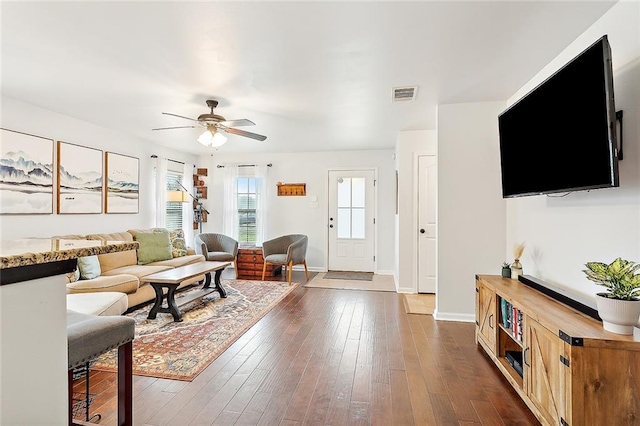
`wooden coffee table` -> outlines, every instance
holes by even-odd
[[[182,322],[182,314],[179,307],[193,301],[201,298],[214,291],[218,291],[222,299],[227,297],[226,291],[219,280],[223,269],[232,263],[229,262],[206,261],[193,264],[186,265],[169,270],[148,275],[140,278],[141,283],[148,282],[153,288],[156,295],[155,302],[148,315],[148,319],[155,319],[158,312],[168,313],[172,314],[175,322]],[[192,292],[187,296],[181,299],[179,304],[176,303],[175,294],[177,287],[184,281],[205,273],[205,278],[203,287],[199,290]],[[211,281],[211,272],[215,272],[215,276],[214,281],[215,287],[210,287]],[[166,293],[167,307],[162,306],[165,296],[164,289],[168,290]]]

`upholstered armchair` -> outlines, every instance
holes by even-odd
[[[238,241],[230,237],[223,234],[211,233],[202,233],[196,235],[194,238],[194,244],[196,253],[204,255],[206,261],[232,261],[234,265],[236,279],[238,275],[237,262]]]
[[[306,255],[308,240],[307,235],[294,234],[278,237],[268,241],[264,241],[262,248],[264,260],[262,279],[265,279],[267,264],[282,265],[288,269],[288,283],[291,284],[292,278],[292,265],[303,264],[304,266],[307,280],[309,280],[309,275],[306,262]]]

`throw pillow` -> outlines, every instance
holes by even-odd
[[[173,258],[180,257],[188,255],[187,254],[186,242],[185,242],[184,238],[176,238],[171,242],[172,246],[172,254]]]
[[[85,280],[92,279],[100,276],[101,272],[100,266],[97,255],[82,257],[78,258],[78,269],[80,272],[80,279]]]
[[[174,230],[170,231],[170,237],[172,248],[172,252],[173,258],[185,256],[187,255],[187,251],[186,242],[184,237],[184,233],[182,229]]]
[[[163,232],[137,232],[134,239],[139,243],[139,247],[137,250],[138,260],[138,264],[141,265],[157,261],[168,260],[172,258],[171,244],[168,231],[164,230]]]

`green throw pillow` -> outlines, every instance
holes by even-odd
[[[141,265],[157,261],[168,260],[172,258],[172,249],[168,230],[163,232],[137,232],[134,239],[139,243],[139,247],[137,251],[138,260],[138,264]]]
[[[100,266],[97,255],[82,257],[78,258],[78,269],[80,272],[80,279],[85,280],[92,279],[100,276],[101,272]]]

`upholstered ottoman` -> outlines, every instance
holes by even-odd
[[[117,292],[96,292],[94,293],[81,293],[67,294],[67,309],[80,313],[104,316],[120,315],[128,309],[128,298],[125,293]]]

